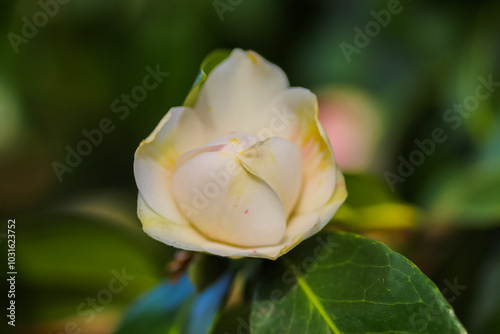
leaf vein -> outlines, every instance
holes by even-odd
[[[341,334],[340,330],[334,325],[333,321],[324,308],[319,299],[312,290],[307,283],[296,270],[294,266],[286,259],[283,259],[286,264],[296,277],[297,278],[297,282],[306,296],[316,309],[332,331],[336,334]]]

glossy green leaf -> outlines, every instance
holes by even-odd
[[[466,333],[451,308],[434,284],[414,265],[402,255],[392,251],[382,243],[353,234],[339,233],[321,234],[308,240],[274,263],[269,263],[264,269],[252,308],[250,320],[251,333],[336,333],[434,333],[438,334],[457,333]]]
[[[184,102],[184,106],[192,107],[195,105],[202,87],[206,79],[211,71],[224,60],[230,55],[230,50],[223,49],[219,49],[210,53],[203,61],[200,67],[200,72],[197,77],[190,92],[186,98]]]

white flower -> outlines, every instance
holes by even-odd
[[[141,143],[135,154],[134,171],[139,190],[138,215],[145,231],[152,237],[169,245],[188,250],[207,252],[222,256],[276,258],[284,254],[306,238],[320,231],[328,222],[347,196],[342,173],[336,165],[326,133],[318,120],[316,95],[303,88],[290,88],[286,77],[282,70],[266,61],[254,52],[236,49],[208,75],[192,107],[185,106],[171,109],[148,138]]]

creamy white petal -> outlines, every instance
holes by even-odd
[[[188,224],[187,220],[183,216],[178,209],[172,191],[172,178],[173,172],[161,164],[156,160],[150,156],[146,150],[139,148],[136,152],[134,166],[134,172],[139,192],[151,208],[166,218],[177,223]]]
[[[189,224],[181,224],[168,219],[158,213],[150,207],[143,197],[139,193],[138,202],[138,216],[142,223],[144,231],[153,238],[169,245],[179,248],[194,251],[204,251],[203,245],[210,241],[202,235],[194,228]]]
[[[196,155],[179,166],[175,172],[172,183],[173,193],[180,208],[194,226],[211,239],[235,245],[248,247],[275,244],[281,240],[285,232],[286,226],[286,216],[282,205],[277,195],[267,184],[244,169],[233,153],[222,152],[203,152]]]
[[[320,221],[323,222],[321,226],[320,224],[318,230],[314,230],[310,233],[316,233],[326,225],[332,218],[338,209],[346,199],[348,194],[346,187],[345,180],[343,175],[340,169],[337,164],[336,169],[336,181],[335,190],[329,200],[318,212],[320,216]]]
[[[171,109],[151,134],[139,146],[135,153],[134,168],[134,173],[139,192],[151,207],[166,218],[176,222],[187,224],[187,222],[178,209],[172,194],[171,185],[171,181],[175,167],[176,161],[182,152],[203,141],[203,130],[192,109],[179,107]]]
[[[327,137],[319,121],[316,96],[307,89],[299,88],[289,88],[274,99],[267,109],[268,122],[273,130],[272,135],[290,140],[301,149],[304,165],[303,191],[297,204],[296,210],[298,214],[313,212],[323,206],[330,198],[334,190],[336,182],[335,178],[336,174],[334,157]]]
[[[168,150],[173,156],[173,153],[180,155],[190,150],[203,146],[206,142],[206,132],[199,116],[194,110],[188,107],[176,107],[170,109],[153,131],[141,144],[153,144],[151,152],[163,159],[166,157],[162,153]],[[168,156],[173,159],[176,157]]]
[[[209,75],[201,90],[199,98],[195,106],[196,110],[210,134],[210,140],[232,131],[249,133],[254,134],[265,125],[264,121],[267,117],[264,111],[266,107],[276,95],[284,91],[289,86],[286,76],[280,68],[268,62],[252,51],[245,52],[236,48],[228,58],[216,67]]]
[[[274,137],[257,143],[244,151],[240,153],[243,166],[252,173],[267,183],[278,194],[287,216],[291,213],[299,197],[301,190],[303,175],[303,168],[302,155],[300,149],[293,143],[285,139],[277,137]]]

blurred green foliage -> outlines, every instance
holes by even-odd
[[[383,241],[405,244],[399,248],[442,288],[444,279],[464,281],[470,288],[452,304],[464,325],[479,334],[500,331],[498,320],[500,292],[493,286],[497,279],[500,209],[500,93],[495,91],[453,130],[443,117],[445,112],[474,93],[480,76],[500,82],[500,3],[496,1],[401,1],[402,11],[348,62],[339,45],[343,42],[354,44],[356,25],[362,29],[374,18],[370,12],[387,9],[387,1],[286,1],[244,0],[221,14],[210,1],[72,0],[58,6],[56,13],[27,42],[18,44],[16,53],[8,34],[23,35],[24,17],[30,22],[41,9],[39,1],[7,0],[0,4],[0,28],[3,36],[0,54],[0,209],[3,219],[17,219],[18,305],[18,333],[62,332],[70,319],[93,334],[110,332],[131,301],[167,277],[166,265],[175,251],[142,234],[135,212],[137,192],[132,170],[133,154],[139,142],[149,134],[170,107],[182,104],[198,73],[201,61],[215,48],[251,48],[284,69],[292,85],[319,91],[325,86],[349,86],[377,97],[385,131],[377,148],[376,163],[364,175],[354,176],[346,209],[367,220],[343,221],[351,229],[375,236],[378,222],[385,223]],[[392,194],[383,174],[387,171],[397,173],[400,155],[407,158],[416,148],[415,139],[424,140],[437,128],[444,128],[448,137],[404,182],[397,183]],[[65,164],[68,146],[74,149],[85,137],[82,131],[96,129],[103,118],[109,118],[115,127],[59,182],[52,165],[54,161]],[[90,321],[76,311],[78,305],[107,287],[112,276],[111,270],[124,268],[136,278]],[[148,66],[170,73],[168,77],[125,115],[113,111],[112,103],[142,84]],[[404,206],[406,215],[392,212],[392,219],[373,207],[387,203]],[[396,232],[386,232],[391,223]]]

